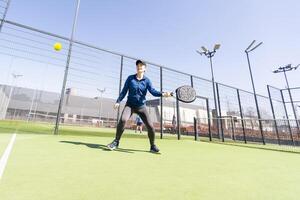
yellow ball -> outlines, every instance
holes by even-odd
[[[56,43],[54,44],[54,48],[56,51],[60,51],[62,48],[62,44],[60,43]]]

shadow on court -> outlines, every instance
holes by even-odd
[[[83,145],[90,148],[97,149],[102,149],[104,151],[109,151],[111,150],[107,149],[106,145],[98,144],[88,143],[72,141],[61,141],[59,142],[64,143],[76,145]],[[122,148],[118,148],[115,150],[114,151],[126,153],[132,153],[139,152],[150,153],[149,151],[141,150]]]
[[[291,149],[277,149],[271,148],[267,146],[266,147],[262,146],[261,147],[257,146],[252,146],[245,144],[241,144],[235,143],[237,144],[231,143],[225,143],[217,142],[201,141],[203,142],[217,144],[221,145],[225,145],[239,147],[254,149],[264,150],[269,151],[281,152],[285,153],[289,153],[300,154],[300,151],[295,150]],[[289,148],[294,148],[292,147],[286,147]],[[284,148],[283,146],[279,146],[279,147],[283,147]]]

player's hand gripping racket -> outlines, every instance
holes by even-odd
[[[190,86],[186,85],[180,87],[175,90],[175,95],[173,91],[171,94],[171,96],[175,96],[177,100],[178,100],[185,103],[191,103],[195,101],[196,97],[196,92],[194,88]]]

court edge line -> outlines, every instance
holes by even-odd
[[[15,132],[12,136],[10,141],[6,149],[5,150],[5,151],[0,160],[0,181],[2,177],[7,163],[8,159],[14,144],[16,138],[16,134]]]

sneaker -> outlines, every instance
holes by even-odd
[[[152,145],[150,149],[150,152],[153,153],[159,153],[159,150],[156,145]]]
[[[116,149],[117,147],[118,149],[119,143],[119,142],[115,140],[113,142],[107,145],[107,148],[112,151]]]

